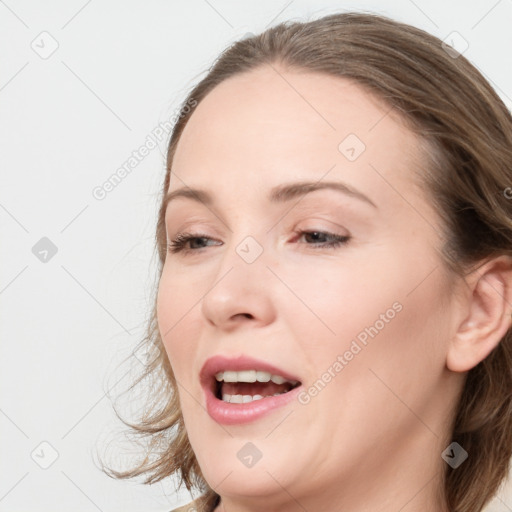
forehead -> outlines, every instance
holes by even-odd
[[[199,104],[191,116],[183,132],[174,156],[169,190],[185,185],[207,188],[223,193],[248,193],[264,186],[268,188],[293,179],[321,179],[328,174],[328,179],[339,179],[366,190],[369,195],[380,193],[377,189],[388,188],[383,194],[390,199],[395,192],[385,182],[390,180],[405,192],[413,193],[413,170],[420,162],[416,135],[407,129],[395,110],[369,94],[352,80],[320,74],[286,70],[272,65],[234,76],[217,85]],[[181,179],[173,179],[174,172]]]

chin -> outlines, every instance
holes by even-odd
[[[240,438],[235,437],[222,444],[216,444],[214,450],[202,451],[206,456],[198,457],[198,462],[205,480],[218,494],[229,496],[238,496],[251,497],[268,496],[282,490],[280,484],[286,487],[291,484],[292,476],[290,472],[290,461],[282,460],[275,456],[275,449],[268,445],[264,447],[262,442],[255,441],[261,450],[260,458],[258,458],[257,449],[251,442]],[[266,456],[262,452],[273,452],[274,456]]]
[[[215,469],[204,476],[210,487],[215,486],[215,491],[223,496],[250,498],[265,498],[267,501],[272,494],[282,492],[282,488],[276,481],[287,488],[287,484],[283,484],[283,477],[276,478],[275,473],[272,469],[268,469],[268,474],[263,467],[258,469],[254,468],[245,471],[239,470],[234,470],[223,480],[219,478],[220,470],[218,473]],[[227,475],[230,470],[226,467],[221,468],[222,474]],[[227,469],[225,473],[223,471]],[[271,475],[274,475],[273,479]]]

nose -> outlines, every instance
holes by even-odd
[[[229,248],[224,252],[209,290],[202,299],[202,312],[209,324],[225,331],[232,331],[250,322],[251,325],[262,326],[268,325],[275,319],[276,313],[272,292],[276,283],[273,274],[267,267],[268,262],[264,251],[254,262],[248,262],[233,248]]]

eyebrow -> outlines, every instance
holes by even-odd
[[[298,197],[317,190],[328,189],[335,190],[351,197],[353,197],[365,202],[375,208],[377,208],[376,204],[368,197],[364,194],[346,183],[335,181],[326,182],[325,180],[318,182],[298,182],[279,185],[270,190],[269,201],[272,203],[281,203],[289,201]],[[178,198],[187,198],[204,204],[211,207],[215,202],[213,196],[205,190],[196,188],[184,187],[171,192],[167,193],[164,199],[165,209],[170,202]]]

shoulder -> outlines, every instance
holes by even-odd
[[[200,504],[198,499],[195,500],[187,504],[177,508],[170,511],[168,512],[200,512],[201,509],[199,508]]]
[[[187,504],[174,509],[168,512],[214,512],[215,508],[216,508],[220,501],[220,497],[213,492],[207,492],[194,500]]]

